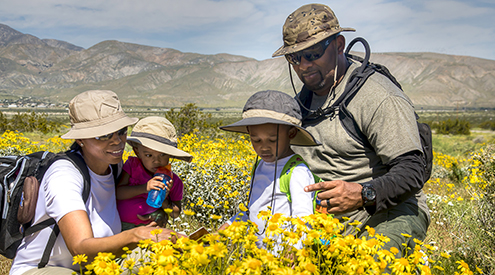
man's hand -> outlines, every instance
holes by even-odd
[[[317,199],[321,200],[321,205],[327,207],[328,213],[336,214],[343,213],[355,210],[363,205],[362,197],[361,195],[362,185],[352,182],[348,182],[340,180],[331,181],[321,182],[309,185],[303,189],[307,192],[321,191],[317,194]]]

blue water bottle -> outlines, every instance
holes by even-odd
[[[165,189],[158,190],[152,189],[154,190],[149,191],[147,199],[147,204],[152,207],[157,208],[161,208],[162,204],[165,199],[167,195],[167,189],[163,188]],[[167,186],[169,185],[167,184],[171,179],[171,171],[163,167],[157,169],[156,174],[155,172],[154,177],[157,176],[162,177],[162,182]]]

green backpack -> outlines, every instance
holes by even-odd
[[[296,166],[302,163],[309,167],[307,163],[303,159],[300,155],[294,154],[287,162],[284,166],[280,174],[279,180],[281,192],[285,193],[289,202],[292,203],[290,191],[290,182],[293,171]],[[255,163],[252,171],[251,176],[254,177],[254,173],[260,161],[259,158]],[[314,178],[314,183],[322,182],[323,180],[313,173],[312,174]],[[313,211],[316,211],[316,197],[317,199],[316,193],[313,199]]]

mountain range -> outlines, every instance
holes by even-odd
[[[154,47],[116,41],[104,41],[86,49],[67,42],[51,39],[42,39],[15,30],[6,25],[0,24],[0,96],[22,96],[47,99],[53,102],[67,102],[78,93],[92,89],[106,89],[115,91],[124,105],[131,106],[170,107],[179,107],[186,103],[194,103],[201,107],[242,107],[249,96],[257,91],[271,89],[293,94],[287,63],[283,57],[259,61],[248,57],[226,54],[207,55],[183,52],[175,49]],[[417,107],[495,107],[495,60],[431,53],[372,53],[371,61],[387,66]],[[300,89],[301,83],[293,73],[296,89]]]

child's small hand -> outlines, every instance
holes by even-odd
[[[147,182],[147,192],[151,191],[152,190],[161,190],[167,187],[166,186],[162,181],[162,178],[158,176],[155,176]]]
[[[173,185],[173,181],[171,178],[167,183],[165,187],[167,190],[167,194],[170,194],[170,191]]]

